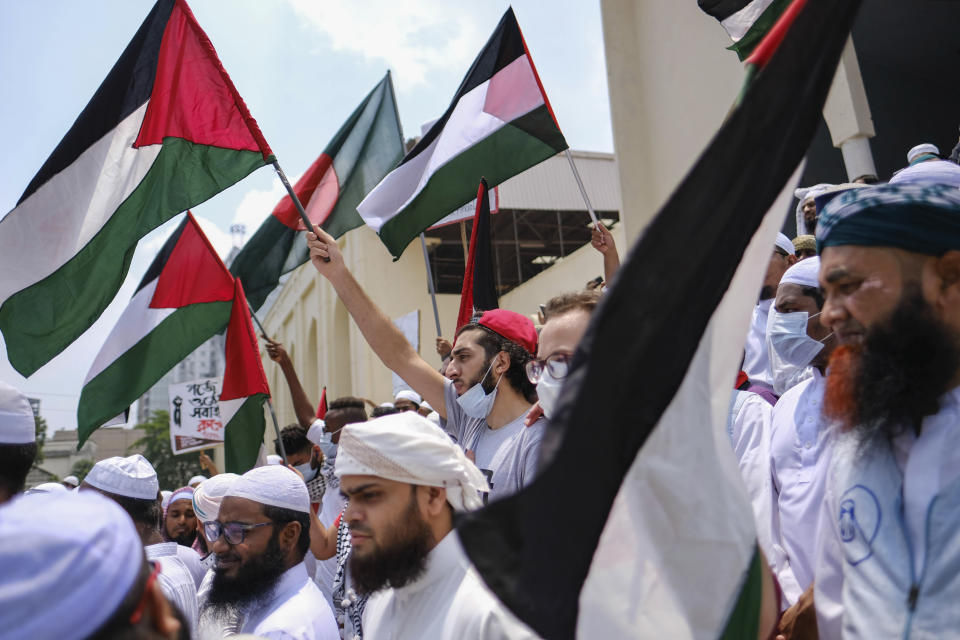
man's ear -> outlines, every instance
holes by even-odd
[[[937,275],[940,280],[940,289],[942,292],[952,287],[957,288],[960,283],[960,251],[951,250],[936,259],[934,264]]]
[[[290,550],[295,548],[299,539],[301,528],[300,522],[288,522],[280,532],[279,539],[281,547],[286,550]]]
[[[495,357],[494,371],[498,377],[504,373],[509,369],[511,362],[511,358],[508,352],[504,351],[499,351]]]
[[[445,488],[439,487],[421,485],[420,489],[423,493],[422,503],[428,515],[433,516],[439,515],[446,507],[447,501]]]

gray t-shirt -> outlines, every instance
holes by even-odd
[[[487,500],[497,499],[515,493],[531,482],[535,475],[537,459],[546,421],[541,417],[530,427],[523,426],[526,413],[498,429],[491,429],[484,419],[472,418],[465,413],[457,402],[457,392],[451,380],[445,378],[444,385],[446,419],[441,419],[441,425],[457,442],[465,450],[474,451],[476,465],[486,476],[491,488]]]

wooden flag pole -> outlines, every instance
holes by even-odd
[[[275,158],[271,164],[272,164],[276,172],[297,210],[305,226],[306,230],[312,232],[313,226],[307,215],[303,206],[281,167]],[[322,258],[324,262],[330,262],[330,257]]]
[[[281,454],[285,464],[289,464],[288,458],[283,443],[277,419],[271,398],[268,395],[267,400],[268,408],[271,416]],[[263,338],[269,340],[264,327],[257,317],[251,305],[247,302],[252,318],[260,331]],[[282,180],[287,184],[285,176],[281,172]],[[280,171],[279,167],[276,168]]]
[[[595,226],[599,229],[600,223],[590,202],[583,182],[569,149],[569,148],[564,151],[567,158],[588,211],[590,217]]]
[[[442,335],[435,289],[428,253],[424,232],[420,232],[420,238],[425,264],[429,290],[431,297],[437,333],[437,337],[441,337]]]

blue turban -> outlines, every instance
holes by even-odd
[[[929,255],[941,255],[949,250],[960,250],[960,188],[948,185],[927,183],[886,185],[846,191],[836,196],[825,205],[819,219],[816,234],[818,254],[826,247],[849,245],[900,248],[912,252]]]

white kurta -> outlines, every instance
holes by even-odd
[[[200,618],[199,638],[203,640],[223,637],[226,632],[236,629],[240,632],[265,638],[289,640],[339,640],[340,636],[331,609],[317,587],[307,574],[306,566],[302,562],[287,570],[282,576],[268,599],[254,608],[249,607],[239,612],[234,627],[228,630],[216,626],[219,621]],[[200,595],[201,607],[212,582],[211,574],[205,579]]]
[[[184,564],[193,576],[196,588],[199,589],[208,568],[204,566],[199,554],[191,547],[184,546],[178,544],[176,551],[177,556]]]
[[[164,542],[144,547],[147,560],[159,562],[160,566],[160,572],[157,581],[167,599],[182,612],[191,628],[191,633],[194,637],[197,632],[198,610],[197,586],[189,569],[179,557],[176,542]]]
[[[813,566],[815,539],[819,529],[820,515],[829,466],[833,434],[821,413],[826,379],[814,368],[813,377],[802,382],[786,392],[773,409],[771,439],[771,468],[777,504],[780,543],[786,554],[786,561],[776,568],[788,603],[793,604],[799,596],[813,581]],[[799,593],[787,588],[795,582]]]
[[[759,302],[754,309],[744,348],[744,358],[743,369],[752,383],[758,383],[771,388],[773,383],[770,367],[766,337],[769,312],[774,300],[770,298]]]
[[[419,579],[399,589],[388,589],[372,594],[368,600],[363,615],[364,640],[487,640],[537,638],[535,634],[509,613],[486,587],[466,556],[455,533],[450,532],[429,553],[425,572]]]

